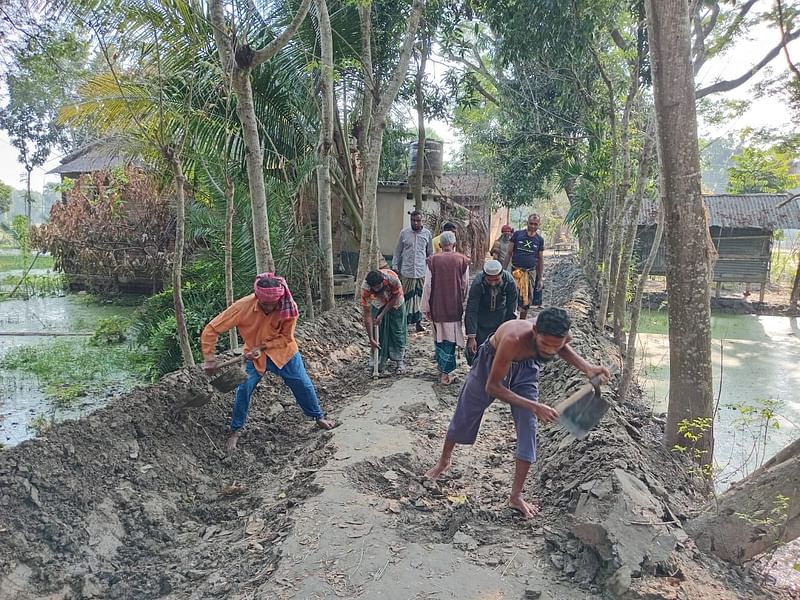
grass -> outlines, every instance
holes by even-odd
[[[70,406],[84,396],[100,392],[111,387],[127,387],[144,378],[145,366],[141,364],[141,354],[127,344],[96,346],[90,344],[85,340],[57,340],[38,345],[18,347],[7,353],[0,361],[0,369],[21,370],[36,376],[39,380],[45,393],[58,406]]]
[[[0,273],[7,271],[23,269],[27,269],[33,257],[24,257],[21,255],[0,255]],[[52,256],[45,256],[41,255],[36,259],[33,269],[52,269],[54,261]]]
[[[21,276],[16,274],[12,275],[4,275],[0,274],[0,288],[6,288],[0,294],[0,299],[8,299],[7,297],[15,287],[14,297],[20,299],[27,299],[33,297],[55,296],[63,293],[67,288],[67,279],[63,274],[52,272],[44,275],[34,274],[29,274],[24,277],[20,283]]]
[[[771,258],[770,279],[772,284],[776,284],[785,287],[791,287],[795,276],[798,265],[798,261],[797,254],[787,249],[780,251],[773,249]]]

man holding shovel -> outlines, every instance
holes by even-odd
[[[279,375],[291,390],[299,406],[308,417],[315,419],[317,426],[322,429],[331,429],[336,426],[334,421],[326,419],[320,407],[315,389],[307,373],[294,336],[298,315],[298,309],[284,278],[268,273],[257,275],[254,284],[254,293],[238,300],[208,323],[201,334],[201,347],[204,358],[203,369],[210,375],[218,370],[215,349],[218,336],[236,326],[244,342],[247,380],[237,388],[231,419],[231,433],[226,444],[226,450],[234,450],[243,430],[253,392],[266,371]]]
[[[537,401],[540,365],[559,356],[589,376],[599,375],[602,381],[610,375],[605,367],[590,364],[571,348],[570,318],[564,309],[553,307],[542,311],[534,321],[513,320],[503,323],[497,330],[480,348],[459,395],[456,409],[449,426],[441,456],[437,464],[424,475],[434,481],[450,467],[452,454],[456,444],[473,444],[476,439],[484,412],[495,398],[510,404],[517,437],[516,463],[509,504],[527,519],[538,513],[538,505],[523,499],[522,491],[531,463],[536,459],[536,432],[537,418],[547,423],[555,421],[559,415],[556,410]]]
[[[387,359],[391,358],[397,365],[397,371],[400,375],[405,372],[404,354],[407,341],[407,329],[405,319],[405,307],[403,287],[396,273],[388,268],[368,272],[361,287],[361,304],[363,312],[363,320],[370,344],[371,356],[371,368],[377,368],[378,373],[385,371]]]

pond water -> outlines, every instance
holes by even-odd
[[[51,333],[92,333],[98,319],[116,315],[130,316],[135,308],[90,303],[83,295],[69,295],[62,297],[34,298],[27,300],[11,300],[0,302],[0,358],[16,347],[49,343],[56,339],[75,345],[84,344],[87,336],[54,337]],[[20,370],[0,369],[0,444],[12,446],[35,435],[35,429],[30,426],[33,419],[59,421],[78,418],[103,405],[114,394],[113,390],[87,396],[67,408],[56,408],[50,399],[46,397],[36,376]],[[13,335],[40,333],[43,335]],[[120,381],[125,376],[121,372]]]
[[[740,315],[721,314],[712,316],[712,356],[715,397],[719,398],[715,424],[715,460],[719,486],[724,489],[729,483],[746,475],[779,450],[800,436],[800,319],[778,316]],[[667,332],[668,322],[666,312],[643,310],[637,352],[639,359],[639,380],[645,400],[657,412],[666,412],[669,392],[669,348]],[[774,418],[764,419],[760,411],[774,412]]]

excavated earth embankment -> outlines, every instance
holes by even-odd
[[[222,451],[231,398],[216,396],[208,405],[174,416],[174,401],[203,380],[187,369],[120,397],[84,420],[57,425],[44,436],[0,452],[0,599],[157,598],[333,598],[337,597],[588,598],[764,598],[770,595],[749,578],[696,551],[680,522],[703,501],[700,485],[681,460],[660,446],[661,424],[640,403],[619,403],[607,390],[612,407],[598,429],[580,443],[557,427],[540,427],[539,458],[528,482],[543,505],[542,515],[527,523],[506,507],[514,440],[508,409],[495,403],[489,411],[477,446],[457,452],[454,468],[435,485],[421,476],[437,456],[458,389],[436,385],[429,338],[416,335],[409,346],[411,369],[405,377],[372,381],[366,370],[366,346],[357,305],[350,303],[298,328],[300,347],[325,409],[345,423],[331,432],[320,432],[302,416],[282,383],[268,378],[257,390],[241,449],[228,456]],[[617,350],[593,325],[593,304],[587,283],[568,258],[548,265],[549,298],[572,312],[576,349],[593,361],[619,362]],[[553,403],[583,383],[582,376],[561,361],[547,365],[541,377],[542,400]]]

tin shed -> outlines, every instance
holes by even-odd
[[[703,198],[709,214],[709,231],[718,252],[718,257],[715,264],[713,280],[718,283],[727,282],[755,283],[761,285],[761,302],[765,285],[769,280],[769,276],[773,234],[776,229],[800,229],[800,202],[786,202],[788,194],[750,194],[745,195],[704,195]],[[659,208],[657,203],[645,201],[640,212],[637,231],[636,256],[645,257],[649,254],[655,234]],[[651,271],[651,275],[665,275],[665,247],[662,243]]]

